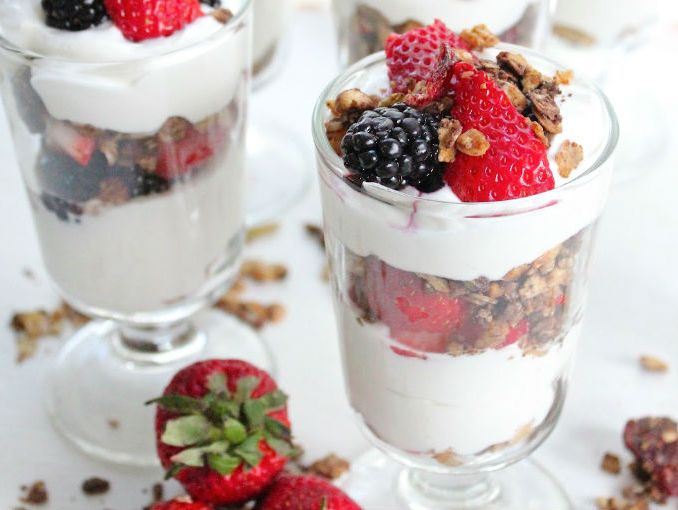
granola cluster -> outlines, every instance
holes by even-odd
[[[567,329],[571,310],[571,302],[576,299],[576,286],[581,270],[578,258],[586,238],[591,233],[588,227],[530,263],[512,269],[501,280],[490,280],[484,277],[469,281],[459,281],[426,274],[415,274],[421,281],[426,293],[434,297],[459,300],[465,315],[463,325],[446,340],[446,353],[455,356],[476,354],[489,349],[500,349],[510,344],[517,344],[526,355],[541,356],[552,346],[560,342]],[[351,254],[348,258],[350,271],[350,297],[360,312],[360,319],[369,323],[379,322],[381,318],[368,297],[367,266],[375,264],[387,265],[373,256],[363,257]]]

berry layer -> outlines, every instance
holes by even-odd
[[[225,26],[209,15],[200,18],[170,36],[136,43],[125,39],[120,31],[109,21],[80,32],[71,32],[48,27],[45,23],[39,0],[0,0],[0,34],[17,46],[48,57],[33,63],[31,84],[45,103],[47,109],[54,118],[126,133],[151,133],[157,131],[167,118],[174,116],[183,117],[195,123],[220,110],[230,102],[247,67],[248,33],[243,28],[223,36],[217,35]],[[118,62],[112,66],[106,62]]]

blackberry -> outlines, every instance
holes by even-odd
[[[131,197],[136,197],[149,195],[163,192],[168,190],[170,186],[169,181],[163,177],[153,173],[140,171],[135,177],[134,181],[130,189],[130,193]]]
[[[342,141],[341,145],[344,155],[344,164],[350,170],[357,173],[365,181],[378,183],[392,189],[400,189],[408,184],[424,192],[432,192],[443,187],[443,165],[438,162],[439,143],[438,136],[439,118],[431,114],[421,112],[403,103],[399,103],[389,107],[382,107],[366,111],[361,116],[348,130]]]
[[[86,167],[80,165],[67,155],[43,146],[37,165],[37,176],[42,189],[48,193],[72,202],[84,202],[97,196],[100,190],[100,182],[109,175],[110,170],[106,158],[100,151],[96,151]]]
[[[200,0],[200,2],[208,5],[211,7],[220,7],[221,5],[221,0]]]
[[[100,24],[107,15],[104,5],[104,0],[42,0],[42,7],[46,15],[46,21],[47,25],[55,28],[72,31],[81,31]]]

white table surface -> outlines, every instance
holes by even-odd
[[[598,467],[603,452],[610,450],[625,455],[620,436],[624,423],[630,417],[654,414],[678,416],[678,144],[678,129],[668,134],[672,148],[660,163],[639,170],[643,177],[614,189],[600,229],[589,308],[569,399],[557,431],[534,456],[553,471],[570,493],[578,508],[593,509],[593,497],[618,493],[625,480],[602,473]],[[163,476],[159,469],[129,469],[101,463],[81,455],[52,430],[42,405],[42,381],[61,340],[44,341],[37,356],[21,365],[15,364],[14,336],[6,325],[14,311],[56,305],[57,299],[45,275],[5,121],[0,121],[0,326],[0,510],[10,510],[18,505],[19,485],[45,479],[50,493],[49,510],[93,509],[136,510],[149,503],[150,495],[143,492]],[[280,366],[279,384],[291,395],[291,415],[295,434],[311,459],[333,452],[353,459],[368,447],[355,425],[343,391],[329,288],[320,278],[324,257],[302,229],[305,222],[320,222],[321,214],[316,185],[298,206],[280,219],[283,228],[276,236],[250,245],[249,255],[287,263],[292,273],[286,283],[250,289],[251,296],[262,301],[282,301],[290,314],[282,324],[269,327],[265,332]],[[309,172],[313,165],[309,118],[315,97],[336,71],[333,32],[327,13],[304,11],[297,14],[291,36],[291,48],[284,72],[266,89],[254,96],[253,115],[257,118],[277,118],[302,138],[309,153]],[[104,497],[86,498],[79,492],[81,481],[94,474],[112,480],[112,491]],[[667,375],[646,374],[638,366],[638,356],[644,352],[657,355],[673,364]],[[664,109],[676,116],[675,79],[659,73],[649,78],[658,80],[657,94],[668,99]],[[22,275],[23,268],[30,268],[37,276],[34,282]],[[170,493],[179,489],[171,482],[166,485]]]

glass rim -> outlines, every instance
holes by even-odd
[[[237,12],[225,23],[219,29],[208,36],[181,48],[168,50],[160,53],[130,59],[104,60],[99,61],[87,59],[79,59],[48,55],[43,54],[15,44],[0,33],[0,50],[16,55],[27,60],[39,60],[97,66],[109,66],[131,64],[145,61],[151,59],[160,59],[191,51],[207,43],[214,41],[231,32],[241,23],[244,17],[252,11],[252,6],[255,0],[240,0],[241,4]]]
[[[542,199],[547,202],[555,200],[558,194],[583,185],[598,175],[598,171],[608,161],[615,151],[619,140],[619,122],[613,107],[606,94],[595,84],[589,80],[577,77],[576,82],[594,91],[604,106],[609,122],[609,129],[605,146],[596,160],[578,176],[551,190],[530,196],[495,202],[454,202],[423,196],[417,196],[384,187],[375,183],[368,183],[367,190],[365,185],[351,188],[373,199],[392,205],[400,206],[415,203],[437,206],[471,208],[511,206],[533,208],[535,200]],[[326,102],[336,96],[333,92],[339,84],[371,66],[385,61],[385,52],[381,51],[365,57],[343,71],[324,88],[314,108],[312,116],[312,129],[314,142],[317,153],[323,160],[332,173],[344,181],[346,174],[342,159],[335,153],[326,134],[325,125]],[[552,66],[562,69],[567,67],[539,52],[526,47],[507,43],[501,43],[493,48],[520,53],[528,57],[533,56]]]

